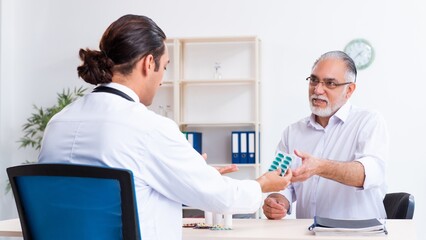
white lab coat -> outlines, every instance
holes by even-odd
[[[139,103],[139,98],[132,90],[122,85],[112,83],[106,85],[120,90],[136,101],[134,103],[116,95],[102,92],[90,93],[71,104],[52,118],[46,129],[38,162],[47,163],[55,162],[85,164],[124,168],[133,170],[137,198],[141,233],[144,240],[170,240],[182,238],[182,204],[210,211],[224,213],[253,213],[261,206],[262,198],[260,185],[255,180],[236,180],[221,176],[217,170],[207,164],[201,155],[193,149],[174,122],[147,109],[143,104]]]

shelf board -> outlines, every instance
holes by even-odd
[[[182,209],[187,210],[198,210],[202,211],[204,210],[200,210],[199,208],[190,207],[186,206],[182,206]]]
[[[254,168],[262,166],[259,164],[234,164],[239,168]],[[222,164],[209,164],[210,166],[217,167],[223,167],[231,165],[233,163],[224,163]]]
[[[251,126],[255,126],[257,122],[251,121],[249,122],[207,122],[180,122],[179,125],[182,126],[193,126],[212,127],[238,127]],[[259,123],[257,123],[257,124],[261,124]]]
[[[243,36],[241,37],[225,37],[205,38],[180,38],[179,40],[183,43],[212,43],[212,44],[224,42],[225,43],[230,42],[228,43],[239,42],[251,42],[258,41],[258,38],[254,36]]]
[[[193,80],[183,79],[185,80],[181,80],[180,83],[185,85],[194,84],[207,84],[205,85],[220,84],[239,85],[243,85],[256,83],[256,80],[254,79],[209,79],[197,80]]]

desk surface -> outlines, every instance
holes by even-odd
[[[362,236],[358,237],[354,236],[338,236],[334,237],[326,236],[316,236],[311,232],[307,230],[308,226],[312,223],[312,219],[289,219],[277,220],[255,219],[233,219],[233,230],[217,230],[201,229],[183,228],[183,240],[190,240],[215,239],[225,239],[229,240],[234,239],[262,240],[271,239],[291,240],[310,239],[320,239],[363,240],[375,239],[376,240],[384,239],[389,240],[416,240],[416,232],[415,225],[413,220],[387,220],[386,225],[389,234],[385,236],[368,237]],[[0,236],[11,237],[21,237],[22,235],[19,219],[8,220],[0,221]],[[200,223],[204,221],[203,219],[196,219],[184,218],[183,223]]]
[[[5,237],[22,237],[22,232],[20,224],[18,217],[17,219],[13,219],[0,221],[0,236]]]
[[[183,240],[190,240],[213,239],[235,239],[260,240],[273,239],[290,240],[313,239],[330,239],[353,240],[364,240],[373,239],[378,240],[382,239],[391,240],[416,240],[416,230],[413,220],[386,220],[386,226],[389,233],[387,236],[376,236],[372,237],[368,236],[316,236],[307,229],[313,223],[313,219],[288,219],[278,220],[256,219],[233,219],[233,230],[217,230],[201,229],[183,228]],[[203,219],[184,219],[184,223],[190,223],[203,222]]]

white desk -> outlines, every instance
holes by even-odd
[[[22,237],[22,232],[20,224],[18,217],[17,219],[13,219],[0,221],[0,236],[3,237]]]
[[[279,239],[284,240],[321,239],[357,240],[368,240],[372,239],[379,240],[416,240],[416,232],[415,225],[413,220],[386,220],[386,226],[389,233],[387,236],[376,236],[372,237],[368,236],[316,236],[307,229],[313,223],[313,219],[288,219],[278,220],[256,219],[233,219],[233,230],[217,230],[201,229],[183,228],[183,239],[186,240],[223,239],[230,240],[234,239],[257,240]],[[203,222],[203,219],[184,219],[184,223],[190,223]]]
[[[255,219],[233,219],[233,230],[217,230],[201,229],[183,228],[183,240],[225,239],[230,240],[234,239],[257,240],[280,239],[282,240],[321,239],[358,240],[416,240],[416,232],[415,225],[413,220],[387,220],[386,225],[389,234],[386,236],[369,237],[363,236],[356,237],[352,236],[338,236],[334,237],[326,236],[316,236],[307,230],[308,226],[313,223],[311,219],[291,219],[277,220]],[[0,221],[0,236],[5,237],[22,237],[22,233],[20,225],[19,219],[8,220]],[[194,219],[184,218],[183,223],[200,223],[204,221],[203,219]]]

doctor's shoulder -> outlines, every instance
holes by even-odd
[[[152,125],[159,128],[164,128],[177,127],[177,124],[171,119],[165,116],[159,114],[150,109],[146,108],[147,109],[140,113],[143,115],[142,117]]]

